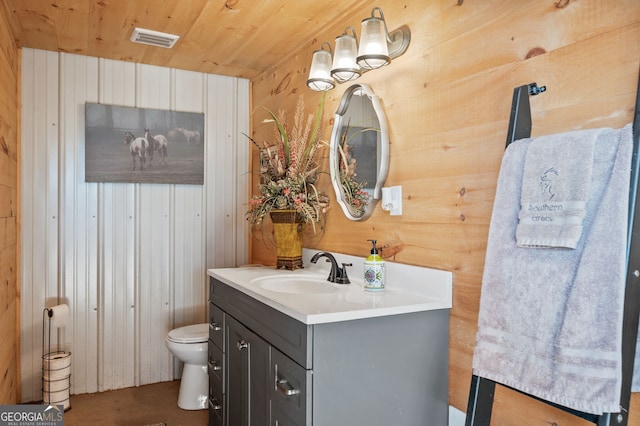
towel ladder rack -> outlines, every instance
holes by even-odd
[[[640,74],[639,76],[633,125],[633,153],[631,169],[631,182],[629,194],[629,213],[627,251],[627,269],[623,318],[622,349],[621,413],[605,413],[598,415],[582,412],[547,401],[486,378],[472,375],[467,409],[465,426],[486,426],[490,425],[496,383],[591,422],[599,426],[627,426],[638,328],[638,322],[640,311],[640,243],[640,214],[635,207],[639,200],[638,185],[640,166],[639,148],[640,144]],[[545,91],[545,86],[538,87],[535,82],[514,89],[506,146],[519,139],[531,137],[531,114],[529,97]]]

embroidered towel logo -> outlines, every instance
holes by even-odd
[[[540,177],[540,185],[541,195],[548,201],[554,198],[556,194],[555,189],[555,181],[559,178],[559,174],[555,168],[556,167],[551,167],[543,173]]]
[[[528,203],[521,212],[520,217],[520,223],[527,224],[552,224],[559,225],[572,224],[581,225],[582,219],[577,212],[585,208],[585,202],[579,201],[558,201],[556,202]],[[525,212],[526,210],[526,214],[521,214]]]
[[[554,222],[554,219],[558,219],[557,214],[561,213],[564,209],[563,203],[529,203],[527,207],[528,212],[532,215],[528,218],[532,223],[543,222]]]

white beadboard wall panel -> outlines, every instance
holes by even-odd
[[[99,247],[97,235],[98,229],[98,207],[97,184],[84,184],[84,104],[87,100],[96,102],[98,93],[98,59],[60,53],[59,66],[59,82],[60,92],[58,113],[60,141],[60,172],[56,178],[59,185],[60,209],[60,264],[62,288],[60,294],[69,305],[74,320],[63,330],[65,345],[72,353],[72,392],[80,393],[93,391],[97,384],[97,377],[94,371],[99,359],[99,335],[97,331],[99,322],[99,265],[97,261]],[[76,377],[86,377],[77,382]]]
[[[152,383],[171,379],[172,370],[165,367],[171,364],[171,356],[164,342],[165,336],[172,328],[169,304],[173,281],[169,274],[169,265],[173,262],[170,233],[174,226],[170,213],[170,195],[173,185],[163,184],[140,184],[137,198],[136,213],[137,222],[136,245],[140,254],[136,288],[138,345],[136,349],[138,358],[136,376],[136,385]],[[172,69],[154,66],[136,65],[136,107],[170,110],[171,106],[171,81]],[[148,168],[155,167],[149,161]],[[187,306],[179,302],[178,306]],[[172,158],[169,152],[168,161]],[[197,191],[202,192],[199,185]]]
[[[204,206],[206,197],[210,196],[216,189],[206,185],[207,191],[203,192],[200,186],[181,185],[176,187],[174,218],[176,224],[189,222],[189,226],[182,232],[174,235],[174,256],[182,260],[175,262],[173,295],[176,306],[190,306],[194,309],[174,309],[173,328],[190,324],[207,322],[206,272],[205,253],[206,226],[214,226],[209,223],[205,224]],[[204,112],[204,100],[208,90],[204,74],[181,70],[173,70],[173,86],[175,90],[172,97],[173,109],[181,111]],[[206,111],[205,118],[204,138],[207,142],[204,148],[206,161],[205,176],[212,168],[216,167],[209,148],[217,133],[224,130],[218,128],[211,132],[206,126],[213,112]],[[230,100],[219,98],[218,102],[227,104]],[[221,240],[214,244],[224,244]],[[214,185],[222,185],[219,181]]]
[[[98,184],[100,204],[99,209],[101,218],[98,239],[101,243],[101,250],[98,260],[100,267],[99,289],[100,293],[99,315],[100,325],[98,332],[101,336],[98,369],[98,391],[135,385],[135,364],[133,360],[135,356],[135,297],[134,276],[135,272],[134,221],[134,189],[132,185],[116,185]]]
[[[203,200],[194,188],[185,187],[175,190],[175,196],[174,217],[177,224],[189,224],[188,231],[175,233],[175,248],[174,255],[176,260],[174,273],[175,285],[173,289],[174,309],[174,315],[173,319],[174,327],[178,327],[190,324],[206,322],[206,299],[205,282],[206,266],[204,260],[204,243],[205,233],[203,209]],[[179,306],[191,306],[193,309],[180,309]],[[195,268],[194,265],[201,265],[201,268]]]
[[[236,148],[235,154],[236,162],[236,188],[250,188],[251,178],[250,162],[251,144],[247,141],[245,135],[251,135],[249,115],[237,114],[236,119],[236,126],[238,130],[232,134],[232,142]],[[248,195],[237,191],[231,195],[236,197],[229,201],[230,205],[236,206],[235,214],[236,244],[236,264],[227,264],[223,266],[239,266],[248,263],[249,244],[250,228],[245,214],[248,207]],[[251,88],[249,80],[236,80],[238,88],[236,99],[238,103],[236,111],[252,111],[250,92]]]
[[[22,103],[30,106],[22,110],[21,135],[31,142],[22,145],[21,183],[22,245],[21,259],[24,266],[22,272],[21,307],[20,311],[21,351],[27,355],[21,362],[22,388],[36,389],[40,396],[42,369],[42,340],[43,308],[58,304],[58,200],[57,183],[58,163],[57,117],[58,85],[58,56],[54,54],[35,54],[26,50],[23,55],[22,73],[34,83],[22,89]],[[53,343],[57,345],[57,332],[52,332]],[[50,176],[57,176],[52,183]]]
[[[139,314],[138,322],[140,339],[137,351],[140,357],[138,385],[170,380],[170,373],[165,367],[172,359],[163,339],[171,329],[171,316],[170,304],[173,281],[170,275],[171,253],[171,235],[172,225],[170,212],[171,206],[169,185],[141,185],[138,209],[140,240],[139,244],[141,256],[137,300],[144,303],[137,303]]]
[[[98,333],[102,336],[99,347],[98,382],[97,388],[99,391],[135,385],[135,359],[136,350],[135,317],[136,311],[135,294],[136,254],[135,239],[136,225],[135,202],[136,184],[107,184],[99,183],[98,187],[100,204],[99,209],[99,238],[101,249],[98,260],[100,267],[100,274],[98,284],[100,299],[99,308],[100,326]],[[110,60],[99,60],[99,94],[96,102],[107,104],[126,106],[135,106],[136,96],[135,88],[136,74],[136,64]],[[127,151],[123,138],[117,142]],[[130,161],[128,156],[122,161]]]
[[[62,349],[72,351],[72,394],[95,392],[169,380],[180,375],[164,341],[167,332],[175,327],[207,321],[207,268],[245,263],[248,256],[247,228],[244,219],[244,202],[248,197],[248,146],[237,143],[240,134],[249,132],[249,84],[246,80],[82,56],[24,49],[23,53],[22,100],[22,259],[21,338],[22,398],[24,402],[41,400],[42,308],[64,302],[70,304],[71,322],[60,334]],[[84,183],[84,102],[197,112],[205,113],[205,185]]]
[[[207,262],[209,268],[235,266],[246,263],[247,258],[238,258],[237,254],[239,245],[246,252],[246,243],[248,236],[248,230],[244,216],[244,210],[240,209],[241,221],[236,213],[239,209],[231,209],[232,206],[245,205],[237,203],[236,194],[225,189],[239,182],[248,187],[249,183],[246,173],[248,166],[248,161],[242,162],[242,168],[237,161],[232,163],[225,160],[231,152],[246,148],[249,141],[242,133],[249,135],[248,122],[241,122],[237,114],[239,98],[232,95],[238,92],[240,85],[246,92],[248,101],[248,84],[242,84],[229,77],[210,76],[208,82],[211,89],[208,93],[215,93],[217,97],[208,100],[209,119],[207,123],[209,133],[218,128],[209,147],[212,152],[212,160],[215,165],[207,171],[207,179],[211,182],[219,182],[223,184],[213,186],[214,190],[209,199],[208,209],[217,212],[217,216],[208,218],[211,233],[206,241],[217,242],[224,238],[224,244],[214,244],[206,250],[210,257]],[[230,228],[237,229],[240,234],[232,235],[225,231]],[[221,104],[217,98],[229,99],[229,105]],[[221,211],[214,208],[220,204],[230,207]],[[248,110],[248,103],[243,106]],[[248,150],[243,153],[248,156]]]

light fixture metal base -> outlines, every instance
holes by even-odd
[[[410,43],[411,35],[409,27],[405,25],[403,25],[389,34],[388,50],[390,58],[393,59],[400,56],[406,52]]]

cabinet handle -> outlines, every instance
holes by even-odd
[[[208,327],[214,331],[220,331],[222,329],[220,325],[219,324],[215,322],[211,322]]]
[[[238,340],[236,344],[238,350],[242,350],[248,348],[249,344],[243,339],[239,340]]]
[[[209,404],[212,409],[217,411],[222,409],[222,405],[216,400],[218,399],[214,399],[209,401]]]
[[[276,377],[276,387],[278,391],[287,396],[290,396],[295,395],[300,393],[301,392],[297,389],[293,388],[285,379],[281,379]]]
[[[211,361],[210,364],[212,370],[214,371],[218,371],[222,370],[222,366],[220,365],[219,365],[218,361]]]

